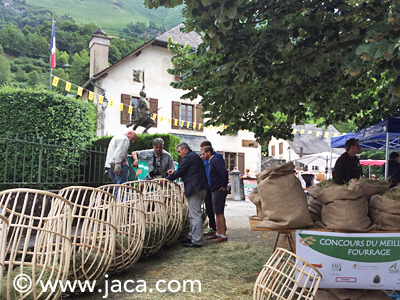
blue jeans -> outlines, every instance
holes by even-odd
[[[115,174],[113,169],[109,168],[108,170],[108,174],[112,180],[115,184],[122,184],[126,182],[127,182],[129,174],[129,169],[127,165],[122,165],[121,171],[120,174]],[[117,198],[118,192],[118,187],[117,187],[114,194],[115,198]],[[121,199],[121,202],[125,201],[123,200],[125,199]]]

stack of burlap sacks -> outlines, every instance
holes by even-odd
[[[393,188],[388,192],[390,185],[387,181],[362,181],[352,180],[348,185],[322,184],[318,186],[310,187],[308,191],[309,195],[307,200],[298,178],[294,174],[294,166],[291,161],[276,167],[271,167],[257,175],[258,184],[248,198],[256,205],[257,215],[250,218],[261,221],[256,227],[282,230],[287,229],[314,227],[345,231],[365,232],[373,230],[386,231],[400,231],[400,187]]]

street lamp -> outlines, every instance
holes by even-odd
[[[101,106],[102,110],[102,114],[101,129],[101,136],[104,136],[105,118],[105,114],[104,112],[108,105],[108,101],[109,102],[107,98],[105,96],[103,102]]]
[[[287,148],[289,155],[289,161],[291,161],[291,155],[292,149],[290,146]]]

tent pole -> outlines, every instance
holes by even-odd
[[[371,166],[369,166],[369,179],[371,179]]]
[[[388,177],[388,168],[389,152],[389,141],[390,143],[389,136],[389,132],[387,132],[386,139],[386,155],[385,172],[385,179],[389,178]]]
[[[331,146],[330,157],[330,164],[329,171],[328,175],[329,173],[329,178],[333,177],[332,176],[332,161],[333,149]]]

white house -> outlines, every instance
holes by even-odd
[[[255,141],[254,134],[247,131],[240,131],[236,136],[220,136],[215,128],[204,128],[201,109],[200,100],[192,101],[179,99],[185,92],[171,87],[169,83],[180,80],[179,76],[168,75],[167,68],[175,68],[171,61],[172,55],[167,47],[169,36],[175,41],[183,45],[187,43],[196,48],[201,42],[201,36],[194,32],[187,34],[179,31],[184,25],[180,24],[161,35],[149,41],[113,65],[108,66],[108,49],[111,41],[100,28],[89,41],[90,55],[90,78],[83,88],[91,89],[95,92],[94,103],[98,103],[99,99],[97,94],[104,95],[108,102],[108,107],[103,110],[98,104],[98,126],[97,135],[114,135],[126,130],[126,126],[131,120],[133,115],[129,114],[129,106],[134,108],[139,98],[139,93],[142,88],[142,83],[133,82],[133,70],[144,70],[145,89],[152,111],[158,109],[156,117],[156,125],[149,129],[149,133],[170,133],[176,135],[189,144],[194,151],[199,152],[201,142],[206,139],[211,142],[215,150],[223,154],[230,170],[236,167],[244,174],[245,169],[249,169],[252,175],[259,171],[261,162],[261,148]],[[140,134],[145,128],[139,127],[136,131]],[[83,99],[87,98],[87,93],[83,93]],[[123,110],[118,110],[122,102]],[[109,107],[112,100],[114,107]],[[191,125],[187,129],[187,122]],[[197,124],[194,130],[193,123]],[[180,125],[184,120],[184,126]],[[178,120],[177,125],[174,120]]]
[[[314,154],[324,152],[331,152],[330,142],[331,144],[331,137],[341,134],[336,128],[331,125],[327,128],[319,128],[314,124],[305,124],[303,125],[293,125],[294,137],[293,141],[273,138],[269,141],[268,145],[269,155],[277,158],[295,162],[299,158],[310,154]],[[313,173],[324,172],[327,165],[323,163],[321,164],[314,164],[308,165],[308,171]],[[345,149],[333,149],[332,152],[336,154],[342,154]]]

